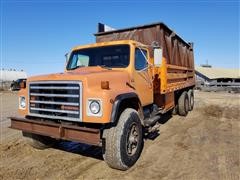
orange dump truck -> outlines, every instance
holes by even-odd
[[[65,72],[31,77],[21,84],[21,89],[19,93],[19,117],[11,117],[11,128],[21,130],[28,143],[34,147],[42,149],[50,146],[60,140],[67,140],[85,143],[102,147],[103,158],[110,167],[118,169],[125,170],[135,164],[141,153],[144,141],[144,135],[154,130],[163,114],[168,112],[186,116],[193,109],[194,103],[193,89],[195,84],[194,71],[193,44],[185,41],[163,23],[156,23],[147,25],[115,30],[105,31],[104,25],[99,25],[99,31],[95,34],[97,43],[74,47],[68,55]]]

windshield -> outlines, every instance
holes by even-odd
[[[99,66],[111,68],[123,68],[128,66],[129,64],[130,49],[129,45],[117,45],[115,46],[108,46],[92,48],[78,50],[72,52],[69,61],[67,65],[67,70],[70,70],[75,69],[80,67],[95,66]]]

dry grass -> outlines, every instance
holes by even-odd
[[[227,118],[231,118],[235,119],[239,118],[240,107],[234,107],[236,106],[232,107],[225,106],[213,105],[209,105],[202,108],[203,112],[206,116],[210,116],[218,118],[223,117]]]

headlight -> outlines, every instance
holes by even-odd
[[[102,116],[102,103],[100,99],[88,99],[87,104],[88,104],[87,113],[88,116],[95,116],[99,117]]]
[[[90,111],[94,114],[95,114],[99,113],[100,109],[100,104],[96,101],[92,101],[89,106]]]
[[[19,108],[21,109],[25,109],[26,107],[26,98],[24,96],[20,96],[19,99]]]

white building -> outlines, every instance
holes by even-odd
[[[4,70],[6,69],[1,69],[0,72],[0,81],[2,82],[11,81],[19,79],[27,78],[27,76],[26,72],[22,70],[20,71],[18,71],[14,69]]]
[[[197,88],[212,91],[225,90],[229,91],[234,90],[238,92],[240,92],[240,69],[233,69],[221,68],[217,68],[209,66],[199,66],[201,67],[196,67],[195,69],[197,84]]]

